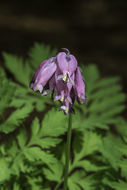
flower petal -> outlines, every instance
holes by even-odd
[[[68,70],[68,62],[66,58],[66,53],[62,52],[60,52],[57,56],[57,58],[58,66],[60,70],[62,73],[66,73]]]
[[[48,60],[44,60],[37,69],[35,73],[32,78],[32,79],[30,83],[30,88],[33,88],[34,84],[35,81],[42,67],[46,64]]]
[[[77,67],[77,62],[76,58],[72,55],[70,54],[69,56],[70,60],[68,66],[68,70],[71,76],[73,74]]]
[[[76,70],[77,66],[77,61],[73,55],[64,53],[65,52],[60,52],[57,56],[57,60],[60,71],[65,75],[65,74],[69,73],[69,75],[72,75],[75,70]]]
[[[34,91],[38,85],[42,85],[44,87],[48,81],[52,76],[56,70],[56,66],[57,67],[55,62],[49,63],[51,62],[47,62],[41,69],[36,78],[35,82],[33,86]]]
[[[75,77],[75,90],[77,97],[78,103],[80,104],[84,104],[86,99],[85,94],[85,85],[82,77],[81,72],[79,67],[77,67]]]

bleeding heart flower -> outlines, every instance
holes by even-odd
[[[34,91],[38,91],[43,95],[47,95],[50,91],[51,93],[51,98],[55,100],[55,101],[59,101],[61,105],[60,110],[63,110],[65,114],[69,114],[68,113],[73,111],[73,105],[75,100],[77,100],[79,104],[84,104],[86,99],[85,94],[85,86],[82,75],[81,74],[80,68],[78,66],[76,58],[71,54],[69,52],[67,49],[63,48],[67,53],[63,52],[57,53],[56,57],[52,57],[42,62],[39,67],[36,71],[34,75],[30,84],[30,86]],[[54,95],[55,93],[55,98],[53,97]]]

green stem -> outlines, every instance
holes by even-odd
[[[71,113],[69,114],[68,127],[67,137],[66,150],[66,160],[65,167],[64,182],[64,190],[67,190],[68,178],[69,165],[70,155],[70,151],[71,139],[71,135],[72,121],[72,114]]]

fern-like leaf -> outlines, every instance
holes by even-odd
[[[41,62],[47,59],[52,56],[55,56],[57,52],[57,50],[55,49],[51,50],[50,46],[48,45],[41,44],[35,43],[34,45],[30,50],[28,54],[30,58],[30,62],[34,69],[38,69],[37,68]]]
[[[86,85],[86,95],[87,97],[86,104],[79,109],[83,109],[84,114],[82,118],[82,127],[84,124],[84,129],[88,128],[92,130],[96,128],[99,128],[108,130],[110,124],[116,124],[119,118],[120,117],[118,117],[121,112],[125,110],[125,106],[124,103],[126,99],[126,95],[120,91],[123,89],[121,88],[120,81],[119,77],[115,77],[105,78],[103,79],[99,77],[98,71],[95,65],[90,65],[85,68],[83,66],[82,71],[85,77]]]
[[[7,68],[14,76],[17,81],[26,86],[30,86],[29,85],[31,74],[31,70],[32,72],[30,65],[27,63],[29,62],[23,63],[23,59],[21,57],[19,58],[10,54],[4,53],[3,52],[4,61],[5,59],[5,64]]]
[[[5,133],[9,133],[15,130],[15,128],[21,124],[24,120],[24,118],[28,117],[29,113],[33,110],[33,106],[30,104],[29,104],[25,105],[25,106],[14,111],[9,117],[0,127],[0,131]]]
[[[5,180],[9,180],[8,179],[10,176],[10,170],[9,170],[7,161],[3,158],[0,158],[0,183],[4,183]]]

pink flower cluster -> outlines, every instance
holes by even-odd
[[[68,50],[64,48],[66,52],[61,52],[59,53],[55,56],[43,61],[38,68],[35,73],[30,84],[30,87],[35,91],[39,91],[42,95],[46,95],[50,92],[51,92],[51,96],[54,101],[58,100],[61,104],[60,110],[63,110],[65,114],[67,114],[73,110],[73,105],[75,100],[77,100],[79,104],[84,104],[86,99],[85,94],[85,86],[81,72],[76,59]]]

